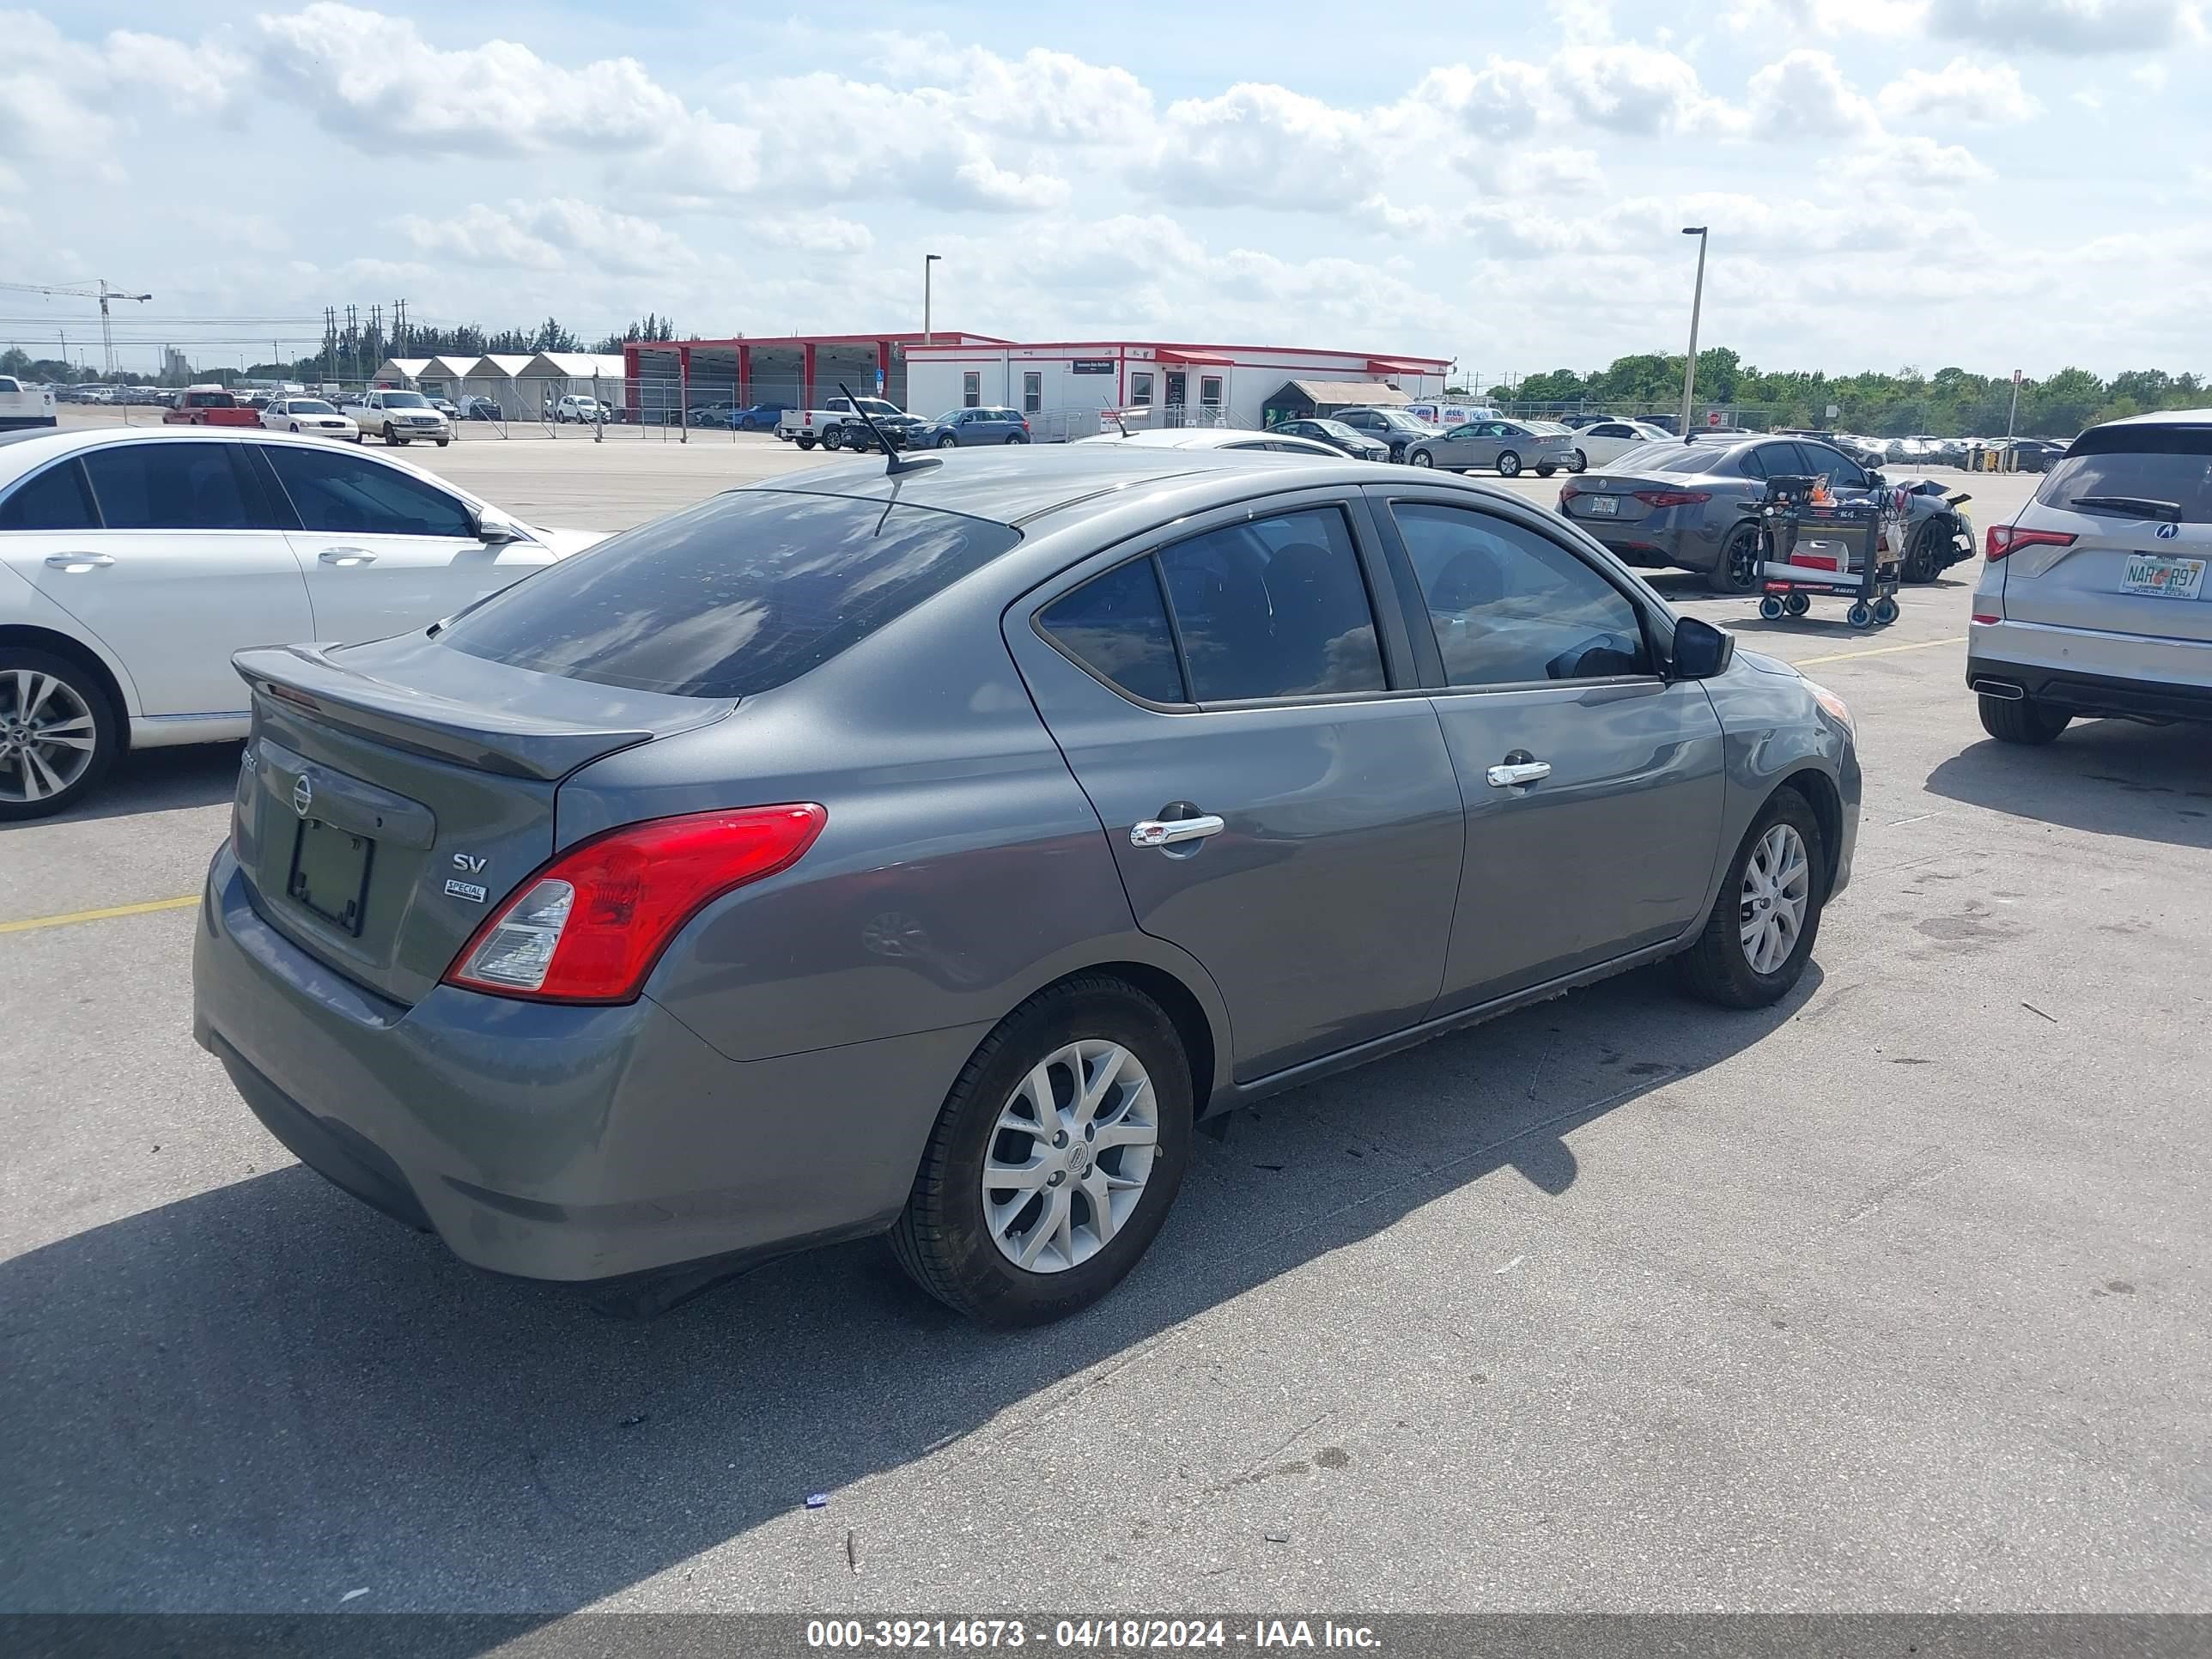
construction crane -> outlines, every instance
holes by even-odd
[[[110,317],[110,301],[116,300],[142,302],[151,301],[152,295],[127,293],[104,279],[94,279],[94,285],[39,285],[0,282],[0,291],[31,293],[50,297],[78,297],[98,300],[104,351],[104,373],[111,379],[117,371]]]

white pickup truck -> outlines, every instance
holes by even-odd
[[[26,386],[16,377],[0,375],[0,430],[56,426],[57,422],[55,394],[50,386]]]
[[[444,447],[452,441],[452,429],[445,416],[420,392],[407,390],[378,387],[342,406],[342,412],[352,416],[363,435],[380,435],[387,445],[398,447],[417,438],[433,441]]]
[[[803,450],[811,449],[818,442],[825,448],[835,450],[846,447],[845,426],[863,427],[855,409],[879,420],[903,414],[896,405],[883,398],[864,397],[854,400],[840,396],[826,399],[824,409],[788,410],[779,417],[775,433],[779,440],[795,442]],[[864,427],[860,434],[865,442],[866,436]]]

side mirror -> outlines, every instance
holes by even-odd
[[[475,515],[477,538],[484,544],[493,546],[507,545],[522,538],[520,533],[515,526],[503,520],[489,518],[479,514]]]
[[[1673,678],[1679,680],[1699,680],[1716,677],[1725,672],[1732,662],[1736,641],[1732,635],[1696,617],[1686,617],[1677,619],[1673,637]]]
[[[1879,469],[1869,470],[1868,476],[1870,485],[1876,488],[1887,487],[1887,481],[1882,472]]]

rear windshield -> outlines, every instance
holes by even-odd
[[[438,637],[467,653],[524,669],[626,688],[715,699],[746,696],[781,684],[822,664],[1017,544],[1019,532],[999,524],[935,509],[771,490],[736,490],[640,527],[541,571],[457,618]]]
[[[1696,475],[1713,472],[1726,458],[1728,452],[1718,446],[1680,446],[1679,441],[1667,440],[1626,451],[1606,469],[1610,471],[1658,472]]]
[[[2080,507],[2082,498],[2135,498],[2178,506],[2181,522],[2194,524],[2212,523],[2212,431],[2158,434],[2160,450],[2075,454],[2057,463],[2046,475],[2035,499],[2040,504],[2071,511],[2125,511],[2119,508]],[[2176,440],[2194,437],[2194,453],[2182,453],[2191,447]],[[2130,513],[2125,516],[2159,516]]]

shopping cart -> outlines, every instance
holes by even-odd
[[[1838,502],[1827,497],[1823,477],[1790,476],[1771,477],[1760,512],[1762,594],[1759,613],[1769,620],[1807,615],[1814,594],[1851,599],[1846,619],[1854,629],[1885,626],[1896,620],[1905,511],[1903,492],[1881,489],[1868,497]]]

